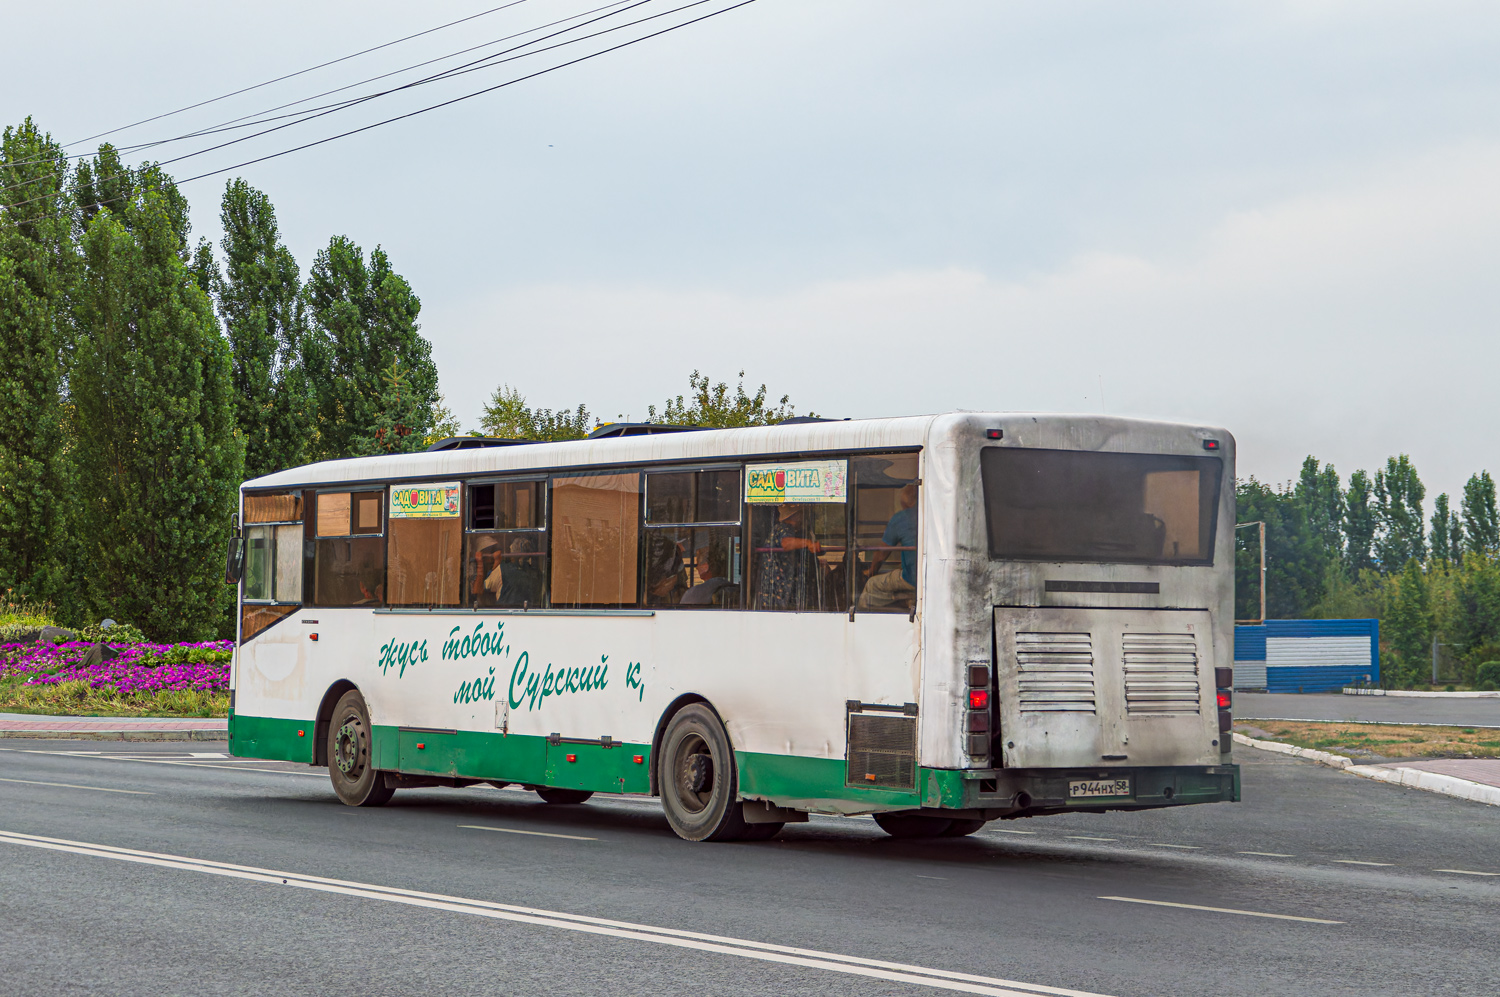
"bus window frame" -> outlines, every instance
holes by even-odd
[[[304,511],[306,534],[312,541],[312,550],[304,565],[304,606],[312,608],[340,608],[379,609],[389,607],[384,595],[389,581],[387,575],[388,547],[387,528],[389,495],[394,483],[383,479],[372,479],[333,486],[315,486],[304,490]],[[380,543],[380,590],[382,594],[378,603],[348,606],[327,604],[316,601],[317,543],[323,540],[343,540],[366,539],[378,536]],[[351,533],[342,535],[320,536],[317,531],[317,517],[323,494],[348,493],[351,497]],[[378,493],[382,497],[379,505],[380,529],[378,533],[353,533],[353,495],[361,493]],[[309,492],[313,495],[312,514],[309,515],[306,497]],[[417,481],[430,479],[412,479]]]
[[[747,459],[741,458],[733,461],[717,461],[702,463],[662,464],[652,470],[640,469],[644,480],[642,484],[638,546],[638,608],[653,610],[681,610],[691,612],[701,611],[702,607],[683,607],[679,604],[650,604],[648,588],[648,531],[655,529],[737,528],[741,563],[739,567],[738,604],[732,607],[721,607],[720,611],[743,611],[747,609],[748,555],[748,519],[744,497],[745,470]],[[736,494],[737,520],[662,523],[648,522],[649,506],[649,478],[655,474],[690,473],[737,470],[740,479]]]
[[[246,535],[251,528],[267,527],[304,526],[308,522],[305,489],[297,488],[277,488],[241,491],[240,514],[241,529]],[[290,494],[302,493],[303,518],[299,520],[284,520],[249,523],[245,521],[245,499],[251,496],[264,496]],[[305,604],[303,598],[306,593],[306,561],[304,548],[303,582],[302,591],[297,599],[252,599],[245,597],[244,592],[247,580],[243,575],[239,583],[239,600],[242,605],[269,606],[301,606]],[[272,566],[272,587],[274,593],[278,587],[275,581],[275,561]]]
[[[551,608],[550,567],[552,559],[551,540],[551,511],[552,507],[551,484],[552,473],[548,472],[525,471],[517,474],[498,474],[488,473],[476,478],[459,479],[465,496],[461,500],[463,511],[461,587],[467,587],[468,538],[472,535],[504,535],[539,534],[543,537],[539,552],[548,568],[542,589],[542,598],[535,609]],[[543,506],[539,518],[541,526],[524,528],[498,528],[484,529],[471,527],[473,504],[469,490],[477,485],[540,483]],[[475,607],[469,594],[466,590],[460,607],[476,612],[493,611],[494,607]]]

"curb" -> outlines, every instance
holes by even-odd
[[[1236,732],[1233,737],[1235,743],[1304,759],[1366,779],[1440,794],[1489,805],[1500,806],[1500,788],[1441,774],[1399,766],[1356,765],[1347,757],[1313,749],[1308,749],[1282,743],[1251,738]]]
[[[227,730],[209,729],[190,729],[170,730],[77,730],[69,731],[47,730],[0,730],[0,738],[79,740],[161,741],[227,741]]]
[[[1389,690],[1374,688],[1355,688],[1347,687],[1341,690],[1343,695],[1375,696],[1409,698],[1472,699],[1500,699],[1500,691],[1454,691]]]

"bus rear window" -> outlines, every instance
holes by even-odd
[[[1222,467],[1219,457],[1208,457],[988,447],[981,451],[981,469],[990,557],[1015,559],[1189,565],[1211,565]]]

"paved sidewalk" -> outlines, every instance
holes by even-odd
[[[51,738],[90,740],[224,740],[227,736],[227,720],[220,718],[87,717],[79,717],[0,713],[0,737]]]
[[[1494,787],[1500,788],[1500,759],[1433,759],[1435,760],[1414,761],[1406,760],[1388,765],[1372,766],[1370,767],[1405,768],[1435,773]]]

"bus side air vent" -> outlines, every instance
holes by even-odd
[[[916,717],[877,715],[851,712],[848,716],[848,745],[846,785],[911,790],[916,786]]]
[[[1122,638],[1127,714],[1198,714],[1200,710],[1200,690],[1195,637],[1190,633],[1171,634],[1125,633]]]
[[[1091,636],[1088,632],[1068,633],[1017,632],[1015,636],[1018,688],[1017,700],[1020,713],[1055,712],[1096,712],[1095,672]]]

